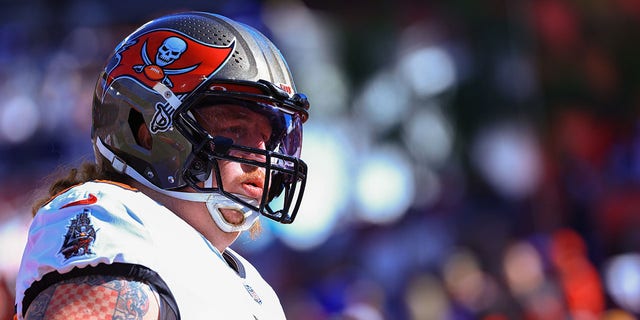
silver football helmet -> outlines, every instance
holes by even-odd
[[[145,185],[165,194],[186,200],[206,202],[212,217],[224,231],[247,230],[260,214],[282,223],[294,222],[304,191],[308,167],[300,158],[302,138],[302,123],[307,120],[309,104],[305,95],[297,92],[287,65],[279,50],[263,34],[248,26],[219,15],[200,12],[187,12],[162,17],[144,24],[119,44],[108,61],[98,81],[94,95],[92,137],[96,157],[103,157],[117,170]],[[263,116],[270,121],[272,132],[264,149],[244,145],[230,137],[207,131],[197,114],[201,106],[232,105],[246,108]],[[261,199],[252,199],[227,191],[222,182],[219,165],[221,161],[234,161],[259,168],[265,172]],[[231,225],[221,217],[220,208],[237,209],[245,214],[245,221],[240,225]],[[149,140],[141,141],[140,129],[148,131]],[[186,185],[198,192],[181,192]],[[250,154],[255,156],[236,156]]]

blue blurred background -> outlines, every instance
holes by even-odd
[[[296,223],[283,227],[263,220],[264,232],[257,241],[242,236],[233,247],[252,261],[275,288],[290,319],[506,319],[636,319],[640,313],[640,118],[640,0],[379,1],[296,0],[174,1],[100,1],[96,0],[20,1],[0,0],[0,295],[0,320],[11,319],[13,287],[30,217],[30,205],[53,171],[93,159],[89,138],[91,97],[97,74],[115,45],[141,23],[165,13],[183,10],[204,10],[220,13],[257,27],[279,46],[291,66],[299,90],[309,95],[312,105],[302,156],[311,167],[306,197]]]

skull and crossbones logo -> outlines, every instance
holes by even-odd
[[[147,53],[147,41],[144,42],[141,49],[141,54],[144,64],[142,65],[136,65],[132,68],[138,73],[142,73],[151,80],[160,81],[168,87],[173,87],[173,82],[169,79],[169,75],[174,75],[188,73],[199,66],[195,65],[178,69],[171,69],[165,68],[180,58],[183,53],[187,50],[187,43],[182,39],[178,37],[167,37],[157,50],[154,61],[152,62]]]

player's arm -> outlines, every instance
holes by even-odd
[[[30,305],[25,316],[26,320],[43,319],[87,319],[91,314],[91,318],[155,320],[159,319],[159,304],[157,296],[149,285],[142,282],[134,281],[121,277],[97,275],[89,275],[87,276],[75,277],[58,282],[50,286],[39,294]]]

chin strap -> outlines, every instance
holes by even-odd
[[[182,200],[205,203],[210,214],[217,226],[222,230],[226,232],[235,232],[248,230],[256,221],[259,217],[259,213],[219,193],[183,192],[166,190],[158,187],[150,182],[134,169],[127,164],[104,145],[100,138],[96,138],[96,145],[99,152],[103,156],[110,162],[114,169],[129,176],[149,188],[155,191],[168,196]],[[239,224],[232,224],[226,221],[220,209],[227,209],[239,211],[244,217],[243,221]],[[258,207],[258,201],[239,194],[234,195],[252,205]],[[209,175],[209,178],[205,182],[205,187],[210,189],[213,185],[213,175]]]

